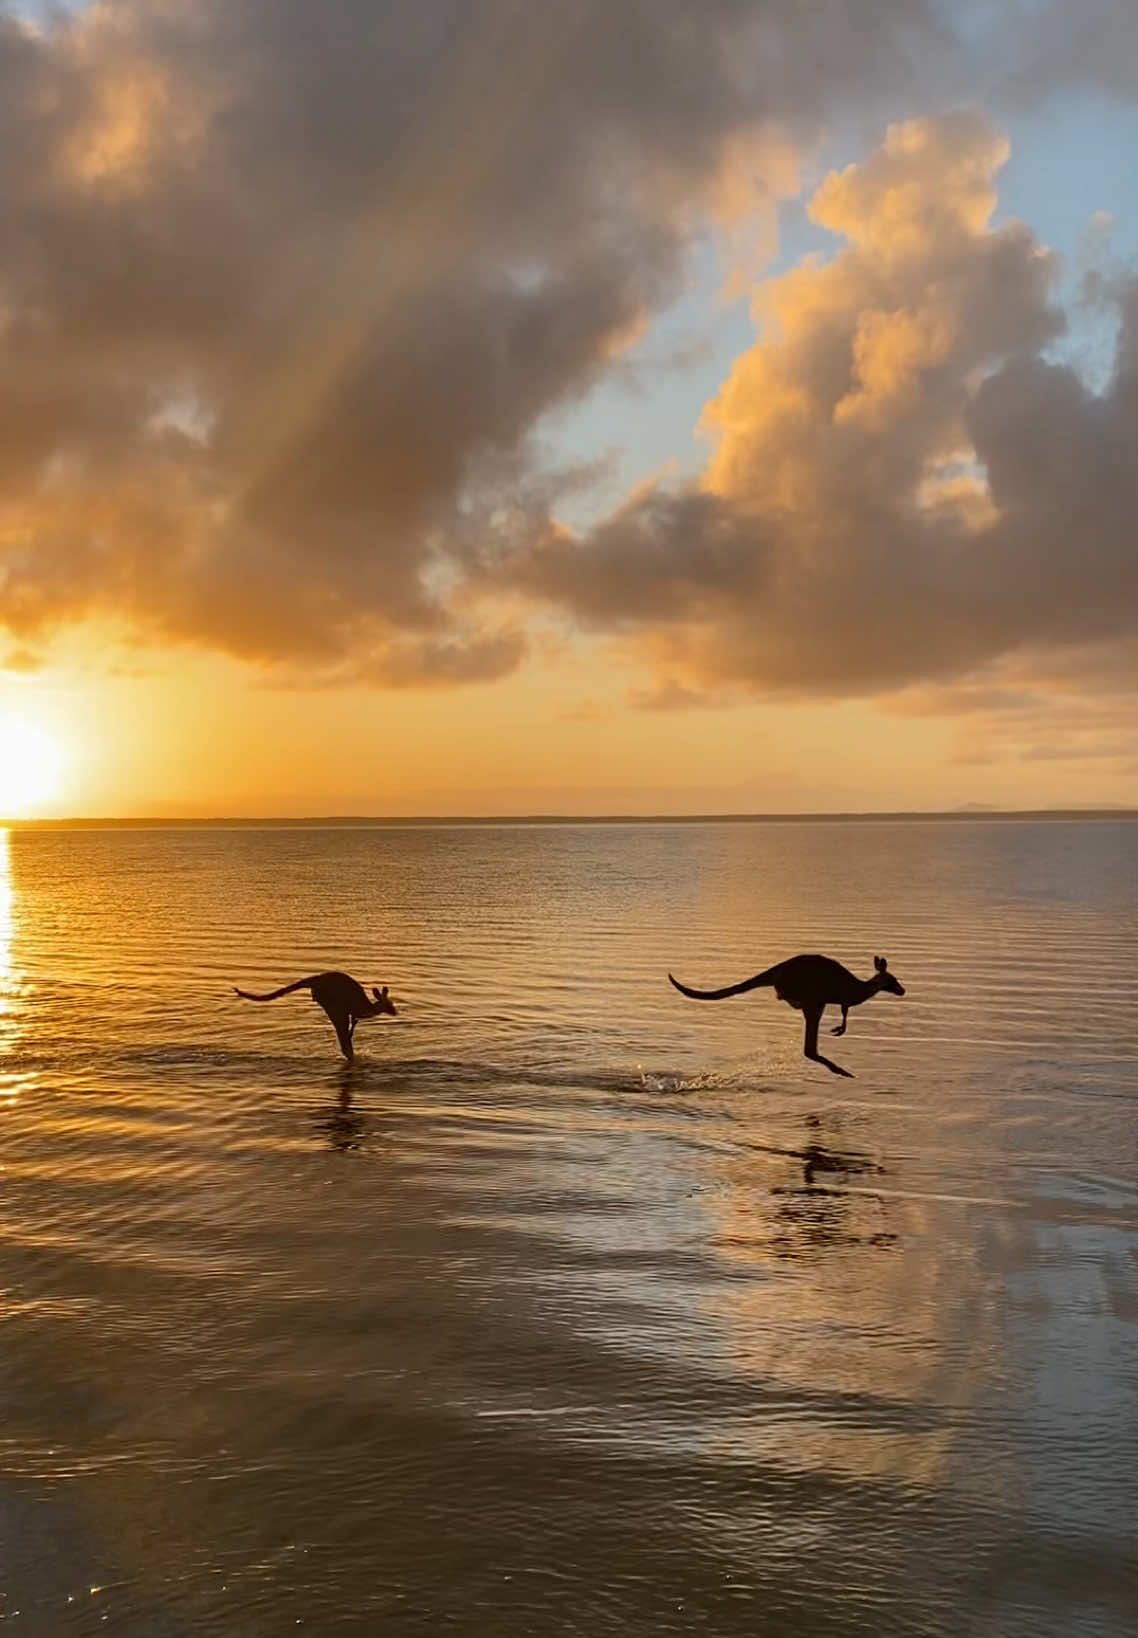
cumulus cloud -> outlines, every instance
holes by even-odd
[[[1017,651],[1095,644],[1138,632],[1138,463],[1138,289],[1121,290],[1121,326],[1113,377],[1099,396],[1045,354],[1065,322],[1053,299],[1058,265],[1021,222],[994,223],[995,178],[1008,150],[1001,134],[979,114],[965,113],[896,124],[877,154],[826,178],[813,198],[811,216],[846,242],[832,261],[808,263],[761,288],[756,305],[763,337],[738,363],[705,418],[717,446],[698,484],[644,489],[583,538],[550,524],[508,562],[508,573],[591,628],[643,633],[645,651],[673,683],[806,695],[868,694],[967,673]]]
[[[1071,40],[1072,75],[1120,90],[1138,30],[1128,7],[1087,0],[1116,49],[1095,55],[1060,0],[1033,0],[1032,52],[981,3],[948,9],[936,0],[580,0],[557,6],[478,0],[100,0],[37,25],[0,7],[0,617],[22,652],[63,622],[115,616],[144,639],[198,642],[299,677],[423,686],[503,675],[525,652],[523,622],[500,601],[504,586],[564,609],[590,626],[653,629],[675,699],[696,677],[797,688],[875,686],[934,664],[948,670],[1014,639],[1009,612],[989,616],[982,642],[943,619],[923,630],[900,619],[937,596],[942,564],[956,554],[959,618],[984,516],[972,478],[949,464],[971,445],[990,466],[1003,560],[1030,571],[1015,526],[1016,451],[1001,418],[1026,409],[1038,440],[1111,413],[1038,363],[1059,322],[1046,300],[1051,267],[1025,229],[987,226],[999,137],[974,121],[903,127],[880,157],[824,184],[814,213],[850,243],[831,269],[809,268],[766,292],[780,334],[741,363],[708,417],[722,440],[705,482],[688,491],[639,493],[585,541],[543,525],[543,551],[504,551],[503,494],[532,536],[536,429],[550,410],[587,393],[681,286],[692,237],[712,219],[744,243],[765,202],[795,187],[795,157],[831,120],[976,85],[1047,89]]]

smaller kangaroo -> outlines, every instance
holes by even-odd
[[[760,987],[773,987],[778,998],[805,1015],[804,1057],[823,1065],[836,1074],[852,1078],[851,1073],[819,1053],[817,1047],[819,1025],[826,1005],[836,1005],[841,1007],[842,1022],[831,1031],[838,1037],[846,1032],[848,1010],[866,1001],[882,990],[903,997],[904,987],[888,972],[886,958],[878,956],[874,959],[875,975],[868,980],[861,980],[836,960],[816,954],[803,954],[786,960],[743,982],[716,991],[700,991],[685,986],[669,974],[669,981],[683,994],[697,1000],[719,1000]]]
[[[259,1002],[268,1002],[293,992],[308,990],[334,1026],[342,1053],[349,1062],[354,1058],[353,1041],[354,1030],[359,1020],[382,1015],[396,1015],[396,1007],[389,998],[387,985],[372,989],[373,999],[369,999],[363,987],[346,973],[331,971],[304,978],[267,994],[254,994],[235,987],[235,993],[243,998]]]

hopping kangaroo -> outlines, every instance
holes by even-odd
[[[388,986],[372,990],[373,999],[369,999],[363,987],[346,973],[331,971],[307,977],[267,994],[253,994],[235,987],[235,993],[243,998],[265,1003],[297,991],[308,990],[333,1024],[343,1056],[350,1061],[354,1058],[353,1039],[355,1027],[360,1020],[380,1015],[396,1015],[396,1007],[388,997]]]
[[[817,1047],[819,1025],[826,1005],[836,1005],[841,1008],[842,1022],[831,1031],[838,1037],[846,1032],[848,1010],[864,1002],[882,990],[903,997],[905,990],[888,970],[885,957],[874,957],[875,975],[867,980],[859,979],[839,962],[817,954],[803,954],[786,960],[747,980],[719,990],[703,991],[689,988],[669,974],[669,981],[684,995],[699,1000],[719,1000],[761,987],[773,987],[778,998],[805,1015],[804,1056],[820,1063],[836,1074],[849,1077],[850,1073],[819,1053]]]

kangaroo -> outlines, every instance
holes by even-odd
[[[372,989],[373,999],[369,999],[362,985],[345,973],[333,971],[310,976],[266,994],[253,994],[235,987],[235,993],[243,998],[261,1002],[268,1002],[296,991],[308,990],[333,1024],[343,1056],[350,1061],[354,1058],[353,1039],[355,1027],[360,1020],[380,1015],[396,1015],[396,1007],[389,998],[387,985]]]
[[[762,987],[773,987],[778,998],[805,1015],[804,1057],[823,1065],[836,1074],[852,1078],[851,1073],[819,1053],[817,1047],[819,1025],[826,1005],[836,1005],[841,1008],[842,1022],[830,1032],[837,1036],[845,1034],[849,1009],[863,1003],[882,990],[901,997],[905,994],[903,987],[887,969],[886,958],[878,956],[874,959],[875,975],[868,980],[861,980],[834,959],[815,954],[802,954],[779,963],[750,979],[719,990],[702,991],[689,988],[669,974],[669,981],[683,994],[696,1000],[718,1000]]]

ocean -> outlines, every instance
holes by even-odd
[[[29,1633],[277,1637],[285,1632],[749,1638],[869,1634],[1128,1635],[1138,1621],[1138,823],[1100,819],[33,830],[0,833],[0,1620]],[[856,1078],[841,1079],[802,1059],[802,1020],[765,990],[708,1006],[683,999],[665,975],[710,988],[816,949],[868,976],[882,954],[907,990],[851,1011],[847,1035],[821,1047]],[[390,988],[399,1016],[360,1024],[349,1067],[323,1014],[302,994],[259,1006],[237,998],[331,967]]]

